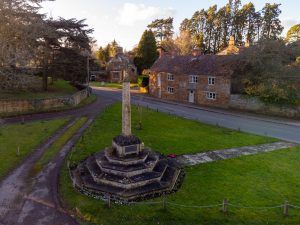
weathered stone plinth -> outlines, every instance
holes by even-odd
[[[158,196],[176,191],[181,184],[183,177],[183,171],[174,161],[148,149],[144,149],[139,140],[133,137],[126,142],[122,142],[122,137],[116,137],[113,141],[113,147],[104,150],[89,157],[80,164],[71,170],[72,179],[76,188],[85,194],[95,198],[107,198],[109,195],[113,201],[120,202],[137,201]]]
[[[143,145],[140,140],[140,139],[132,135],[130,136],[126,136],[120,135],[116,137],[115,137],[112,142],[112,146],[116,151],[117,155],[120,157],[124,157],[130,155],[138,154],[143,151],[144,146]]]

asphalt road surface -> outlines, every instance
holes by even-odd
[[[262,116],[248,113],[234,112],[224,110],[207,108],[186,104],[179,104],[174,102],[162,101],[139,94],[133,93],[132,96],[132,103],[141,105],[156,110],[178,116],[203,122],[203,123],[215,125],[228,128],[235,129],[251,133],[273,137],[292,142],[300,143],[300,120],[294,120],[279,118]],[[99,88],[97,87],[92,90],[100,97],[109,98],[117,100],[121,100],[121,90],[115,90],[107,88]]]

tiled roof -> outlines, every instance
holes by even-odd
[[[176,56],[164,55],[156,61],[153,65],[150,70],[156,72],[164,72],[177,74],[188,75],[199,75],[230,76],[232,72],[232,63],[235,56],[231,55],[225,55],[227,56],[219,55],[203,55],[195,57],[196,56]]]

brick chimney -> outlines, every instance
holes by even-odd
[[[116,55],[122,55],[123,53],[123,48],[121,47],[117,47],[116,50]]]
[[[158,47],[157,50],[159,53],[159,58],[160,58],[166,55],[166,51],[161,47]]]
[[[193,49],[192,52],[192,56],[197,57],[203,54],[202,50],[199,48],[197,47]]]
[[[250,46],[250,40],[247,38],[244,46],[245,48],[249,48]]]
[[[235,46],[235,40],[234,36],[231,36],[229,42],[229,46],[231,47]]]

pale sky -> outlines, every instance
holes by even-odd
[[[178,32],[179,26],[181,22],[184,18],[190,18],[195,11],[203,8],[206,9],[210,6],[216,4],[220,7],[224,6],[229,0],[215,0],[211,1],[205,0],[55,0],[57,1],[43,3],[43,12],[56,18],[60,16],[66,18],[87,19],[86,23],[95,30],[93,36],[97,41],[98,46],[103,46],[115,39],[117,42],[127,50],[131,50],[138,43],[143,32],[151,21],[158,18],[174,17],[174,22],[175,32]],[[285,28],[284,35],[290,27],[300,22],[300,0],[251,0],[259,11],[266,2],[273,3],[282,3],[281,7],[282,13],[280,17]],[[242,3],[247,3],[250,1],[242,0]]]

